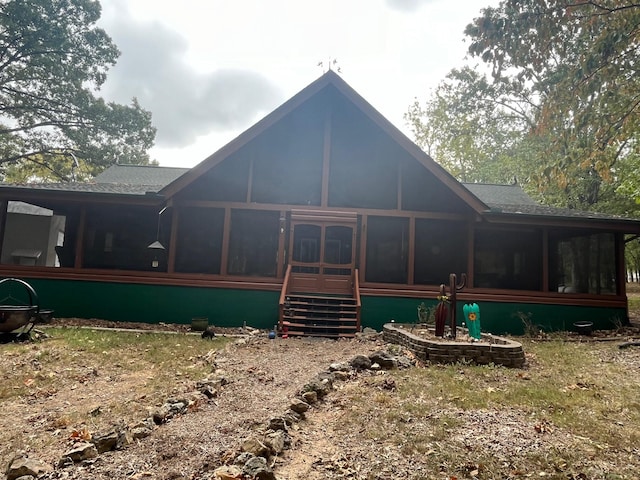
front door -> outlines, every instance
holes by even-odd
[[[289,265],[291,265],[291,291],[309,293],[352,294],[353,273],[355,268],[355,250],[357,215],[352,213],[334,212],[302,212],[292,212],[291,220]]]

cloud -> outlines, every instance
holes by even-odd
[[[395,10],[406,12],[414,12],[420,9],[424,5],[431,3],[434,3],[438,0],[385,0],[387,5],[391,8]]]
[[[153,124],[157,127],[156,145],[166,147],[181,147],[192,143],[197,137],[217,131],[225,131],[248,125],[261,113],[271,110],[282,100],[282,95],[274,85],[258,73],[247,70],[219,70],[201,73],[186,61],[188,50],[187,39],[159,22],[134,21],[128,14],[125,2],[109,2],[109,8],[104,10],[101,25],[111,37],[121,52],[117,65],[111,69],[101,92],[106,99],[122,103],[129,103],[135,96],[143,107],[153,113]]]

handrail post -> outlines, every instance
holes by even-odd
[[[353,294],[356,301],[356,327],[357,331],[361,331],[361,302],[359,284],[359,273],[358,269],[354,269],[353,290]]]
[[[287,297],[289,293],[290,283],[290,279],[292,266],[293,265],[289,264],[285,274],[280,296],[279,301],[279,310],[278,327],[278,331],[282,332],[284,318],[285,304],[287,301]]]

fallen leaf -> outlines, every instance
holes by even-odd
[[[542,434],[545,433],[551,433],[554,431],[546,421],[542,421],[544,422],[537,423],[534,427],[535,431]]]
[[[74,429],[71,433],[69,437],[70,440],[75,441],[80,441],[78,440],[86,441],[90,441],[92,437],[92,436],[88,429],[86,427],[79,430]]]

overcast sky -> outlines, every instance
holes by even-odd
[[[331,62],[334,70],[340,68],[342,78],[396,126],[409,134],[402,116],[416,97],[423,101],[450,69],[463,65],[467,45],[462,31],[484,7],[498,5],[498,0],[182,0],[102,0],[103,14],[100,25],[107,31],[121,51],[118,63],[110,72],[102,93],[108,99],[128,104],[133,96],[153,115],[153,122],[157,129],[156,146],[149,152],[161,165],[190,167],[200,162],[320,76]]]

